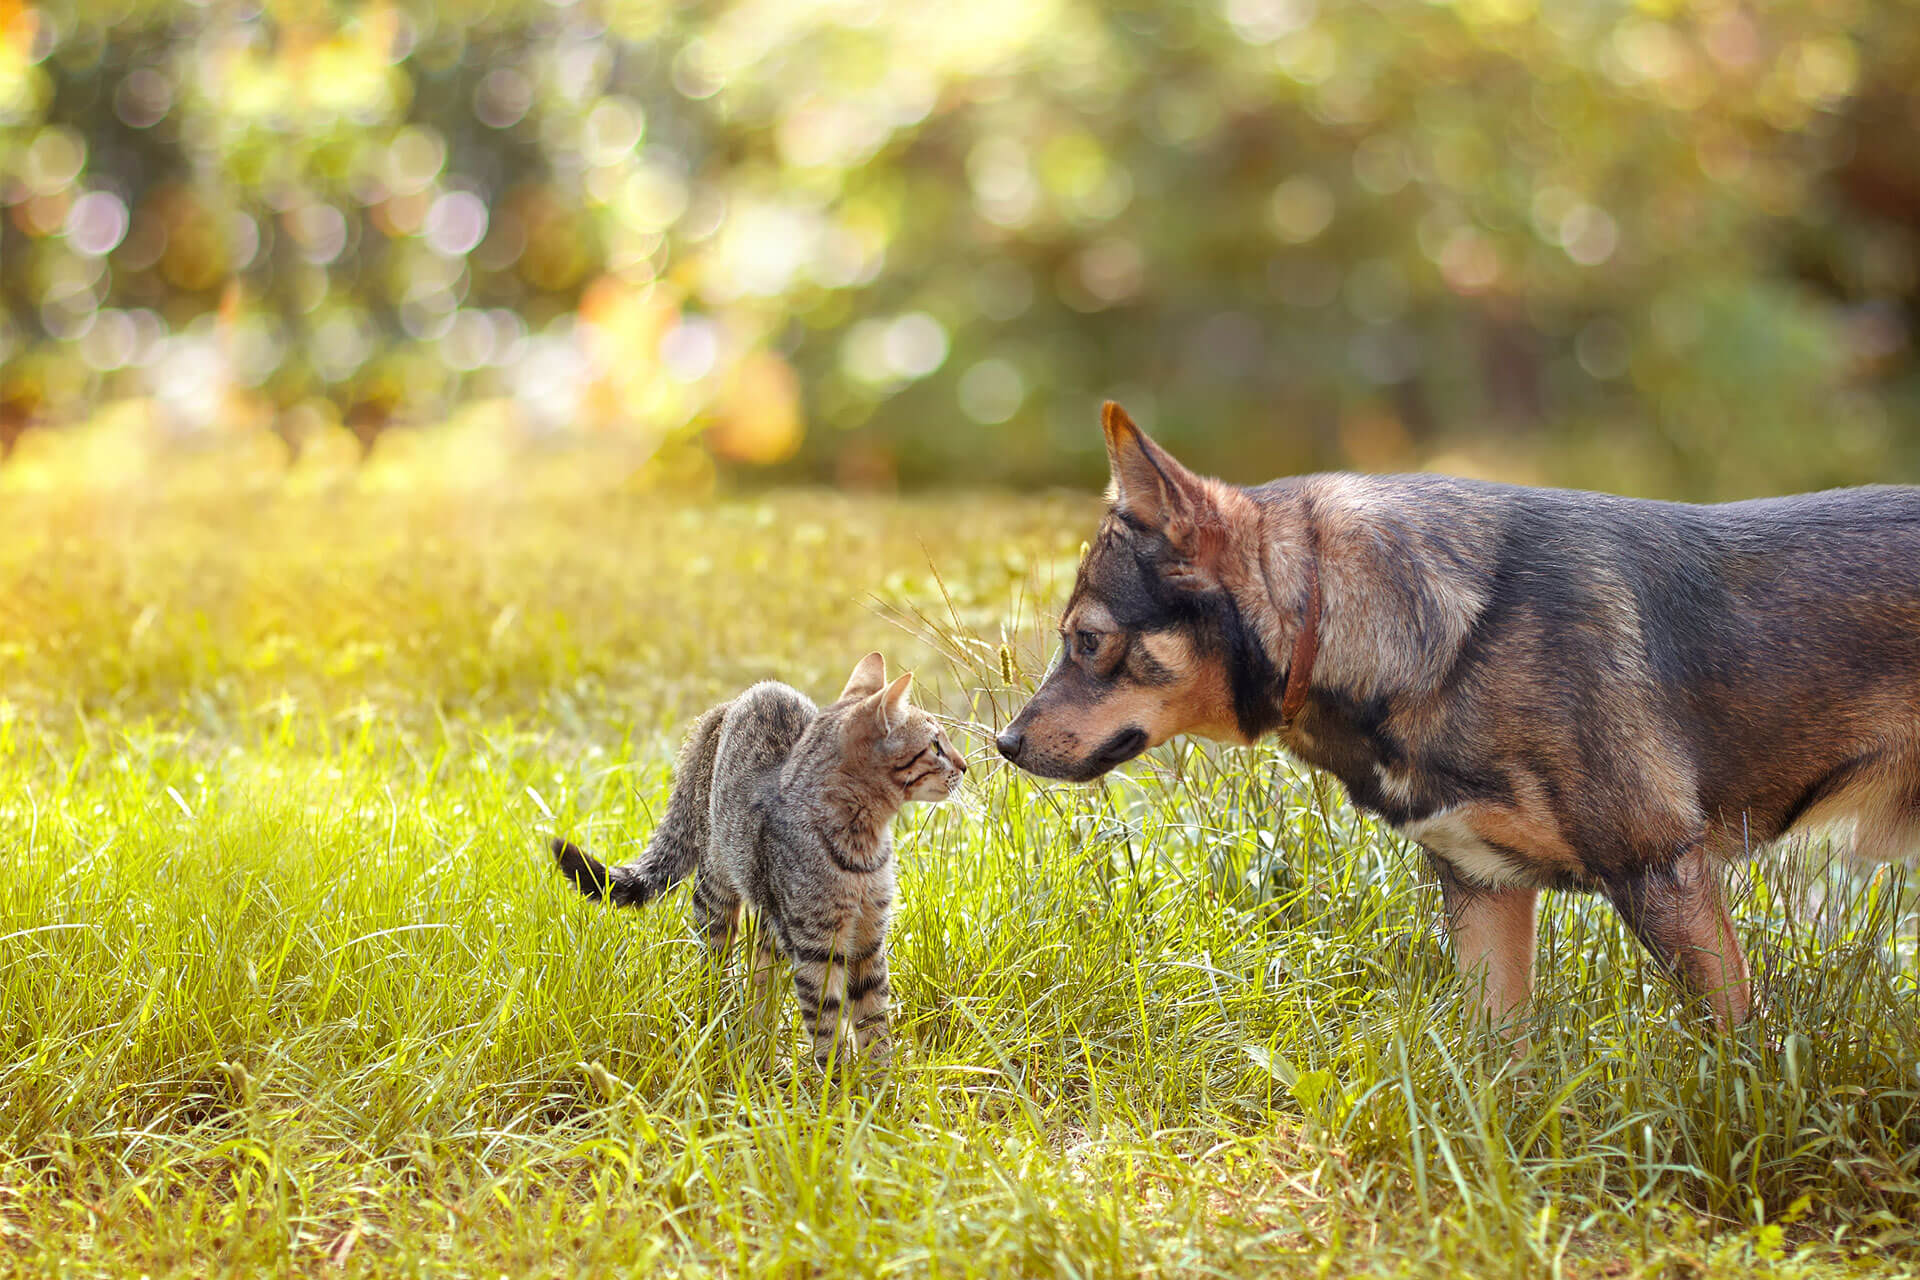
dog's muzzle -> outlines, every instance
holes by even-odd
[[[1116,734],[1095,753],[1094,762],[1103,773],[1141,754],[1147,747],[1147,734],[1139,728],[1128,728]]]
[[[1119,731],[1089,755],[1075,759],[1061,758],[1045,750],[1035,751],[1023,731],[1015,727],[1002,732],[994,742],[1001,755],[1011,763],[1038,776],[1077,782],[1089,781],[1138,756],[1148,747],[1147,733],[1139,728],[1129,728]]]

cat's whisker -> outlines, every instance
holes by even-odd
[[[990,725],[964,718],[932,711],[927,711],[928,717],[944,725],[969,731],[982,736],[991,736],[997,731]]]

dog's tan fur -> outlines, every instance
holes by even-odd
[[[1495,1021],[1515,1017],[1529,993],[1538,897],[1543,887],[1604,892],[1655,956],[1726,1025],[1748,1016],[1748,980],[1720,885],[1719,865],[1798,829],[1850,827],[1856,854],[1872,860],[1910,855],[1920,842],[1920,490],[1877,488],[1719,507],[1694,507],[1422,477],[1307,476],[1246,490],[1191,474],[1110,404],[1103,418],[1113,475],[1111,505],[1062,620],[1063,655],[1000,741],[1003,752],[1034,773],[1089,778],[1181,732],[1244,743],[1272,732],[1296,755],[1337,775],[1360,806],[1378,812],[1426,848],[1440,882],[1458,963]],[[1288,721],[1278,707],[1314,589],[1322,605],[1304,706]]]

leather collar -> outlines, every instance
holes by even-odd
[[[1322,609],[1322,598],[1316,541],[1309,536],[1309,556],[1306,562],[1307,586],[1307,600],[1293,648],[1286,682],[1280,705],[1280,730],[1288,729],[1305,704],[1310,688],[1312,672],[1320,644],[1319,628]]]

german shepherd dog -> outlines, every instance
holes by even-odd
[[[1719,865],[1791,832],[1838,828],[1865,861],[1908,856],[1920,842],[1920,488],[1872,487],[1705,507],[1429,476],[1309,475],[1245,489],[1192,474],[1108,402],[1102,415],[1112,475],[1111,507],[1082,563],[1061,624],[1061,653],[1032,698],[996,741],[1006,759],[1039,776],[1088,781],[1181,732],[1244,744],[1273,733],[1296,756],[1337,776],[1359,808],[1377,814],[1424,849],[1441,886],[1449,935],[1462,978],[1496,1027],[1517,1020],[1530,996],[1540,890],[1599,891],[1682,990],[1705,1001],[1722,1027],[1744,1022],[1750,1010],[1749,978],[1724,901]]]

